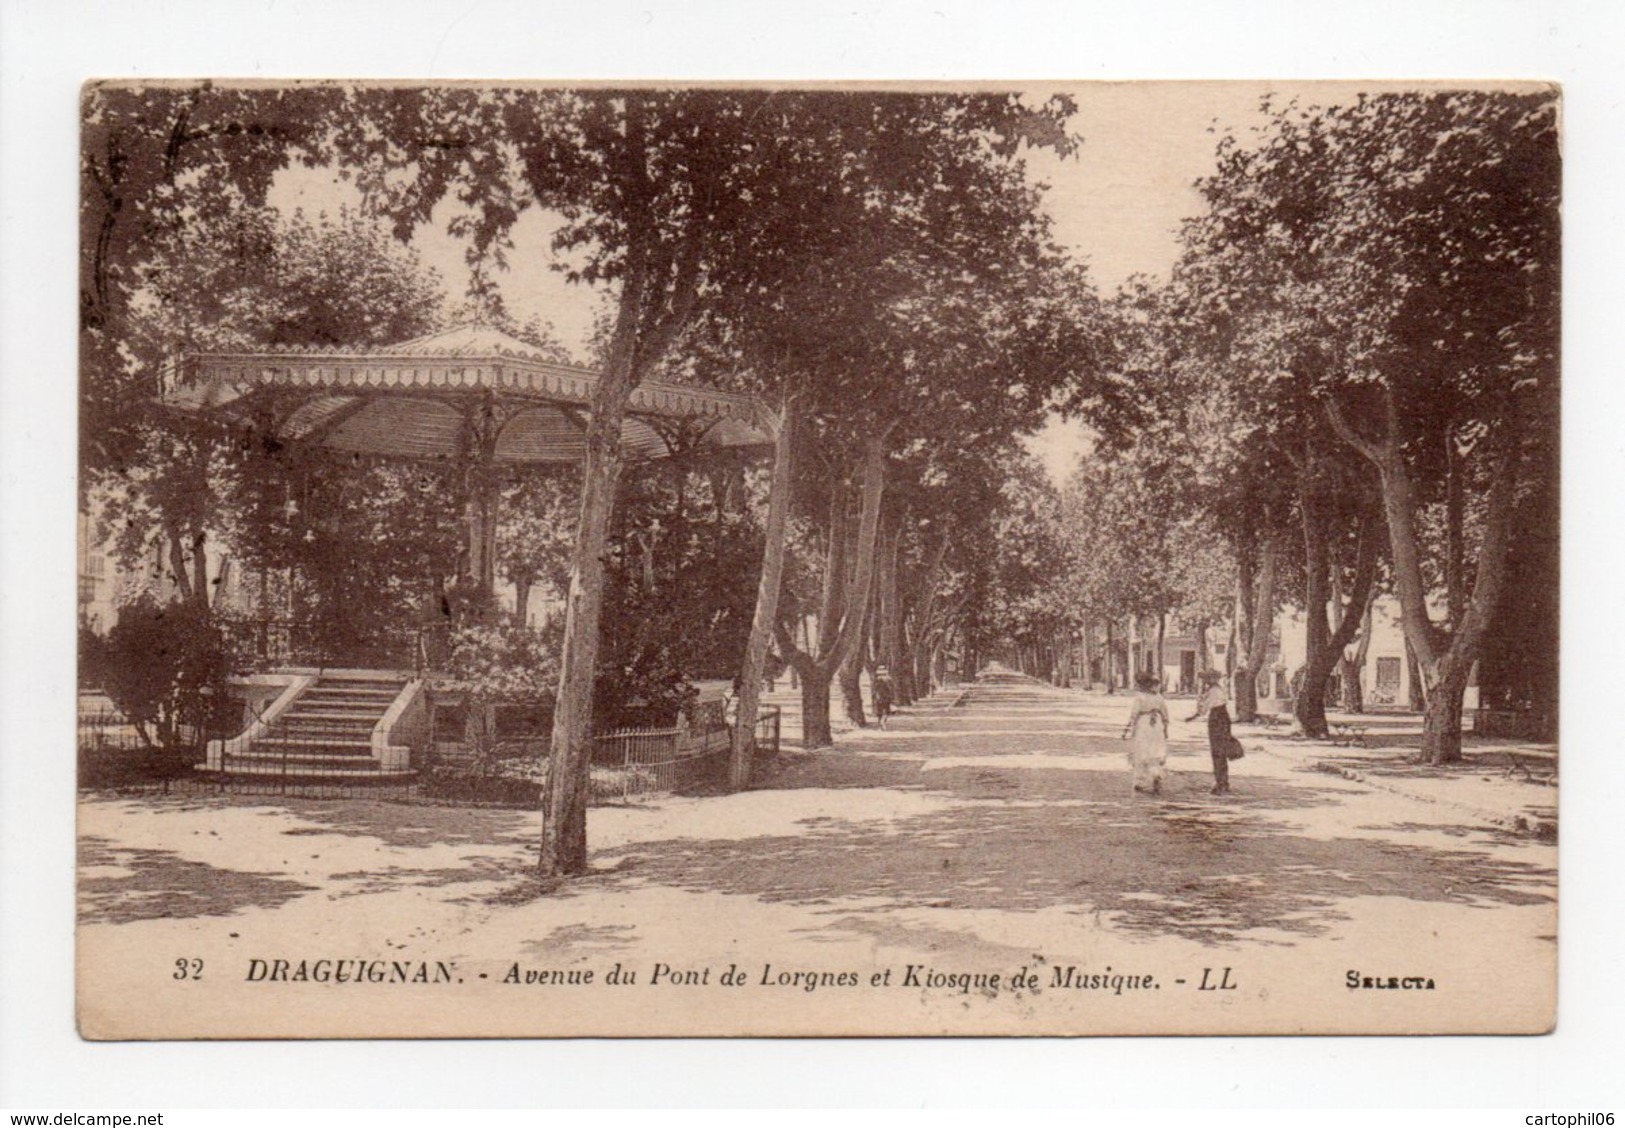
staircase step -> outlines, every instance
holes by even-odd
[[[348,700],[360,702],[384,702],[391,701],[399,695],[402,687],[375,690],[331,689],[323,690],[318,687],[307,690],[304,696],[327,700]]]
[[[398,695],[402,686],[361,687],[337,686],[319,683],[305,691],[303,697],[350,697],[369,700],[391,698]]]
[[[321,676],[299,695],[283,715],[274,722],[268,734],[254,741],[248,751],[225,757],[224,774],[289,779],[343,779],[362,782],[415,778],[416,771],[382,770],[373,756],[372,732],[407,685],[407,680],[394,675],[366,676]]]
[[[257,753],[244,753],[225,758],[228,769],[243,765],[267,769],[285,767],[291,771],[296,769],[315,767],[361,771],[378,771],[377,761],[369,757],[339,756],[312,754],[290,755],[286,756]]]
[[[384,715],[385,710],[372,707],[353,709],[337,708],[324,704],[319,708],[313,707],[301,709],[297,704],[283,714],[283,719],[328,720],[339,721],[370,721],[374,723]]]
[[[345,767],[291,766],[284,772],[280,765],[243,763],[233,760],[222,770],[218,770],[219,777],[227,780],[237,778],[297,783],[303,781],[339,781],[352,784],[408,783],[419,777],[415,769],[389,770],[374,768],[362,769]]]
[[[277,725],[265,734],[268,740],[325,740],[358,741],[363,744],[372,739],[372,725],[333,725],[329,723],[310,723],[310,725]]]
[[[373,753],[370,740],[329,739],[317,737],[313,738],[290,735],[286,737],[273,737],[254,741],[251,747],[252,752],[279,756],[285,750],[290,754],[299,754],[309,751],[319,754],[369,756]]]
[[[313,687],[339,691],[370,692],[399,691],[407,682],[394,679],[349,679],[319,678]]]

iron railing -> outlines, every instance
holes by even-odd
[[[352,633],[335,628],[331,622],[274,617],[238,617],[222,615],[217,619],[230,651],[240,664],[257,667],[298,666],[321,668],[367,668],[423,671],[434,666],[437,638],[445,632],[433,628],[409,625],[372,627]]]
[[[410,799],[420,793],[416,779],[393,780],[368,772],[369,761],[358,754],[354,771],[337,771],[328,763],[320,773],[308,771],[306,761],[332,759],[315,750],[319,743],[307,733],[291,732],[285,719],[267,721],[248,748],[233,752],[228,742],[220,744],[217,770],[206,773],[163,771],[141,765],[139,770],[118,772],[118,785],[161,784],[166,794],[172,790],[293,797],[343,799],[360,797]],[[727,725],[698,732],[680,727],[626,728],[598,735],[593,800],[633,801],[671,793],[703,783],[726,762],[730,748]],[[88,752],[122,756],[134,768],[135,753],[153,753],[117,711],[97,710],[80,713],[80,758]],[[782,726],[781,709],[764,705],[753,729],[758,754],[778,753]],[[201,747],[197,756],[185,757],[188,766],[202,755]]]
[[[104,707],[80,708],[77,729],[77,769],[79,786],[89,788],[111,787],[120,789],[156,786],[167,792],[172,782],[188,772],[201,754],[203,734],[195,725],[178,725],[171,745],[149,742],[129,720],[115,709]]]
[[[609,791],[624,800],[667,794],[704,781],[707,775],[725,763],[731,750],[731,726],[719,715],[706,715],[707,727],[698,730],[682,727],[622,729],[597,736],[596,764],[616,766],[609,785],[595,788],[597,792]],[[757,753],[777,754],[780,746],[781,710],[775,706],[762,707],[752,733]]]
[[[780,751],[781,728],[781,709],[777,706],[765,706],[760,709],[754,732],[755,749],[759,755],[764,752],[775,755]]]
[[[619,797],[626,800],[676,790],[693,761],[703,758],[682,747],[682,730],[674,728],[629,728],[596,736],[597,753],[595,759],[598,763],[617,765],[606,784],[594,790],[601,792],[619,793]]]
[[[78,714],[77,733],[77,745],[80,752],[115,752],[141,750],[148,747],[136,728],[117,709],[98,707],[89,709],[81,708]]]

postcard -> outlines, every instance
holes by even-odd
[[[1557,1022],[1560,91],[1537,82],[1219,82],[702,85],[215,80],[91,80],[81,90],[77,1022],[87,1040],[511,1037],[1543,1034]]]

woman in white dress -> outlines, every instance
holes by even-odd
[[[1133,771],[1133,792],[1160,794],[1166,770],[1167,748],[1168,708],[1159,691],[1159,681],[1153,674],[1141,674],[1136,683],[1138,689],[1122,738],[1130,743],[1128,758]]]

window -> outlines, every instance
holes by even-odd
[[[1371,703],[1379,705],[1395,705],[1398,701],[1401,684],[1401,658],[1397,656],[1377,657],[1375,683],[1370,694]]]
[[[97,592],[97,579],[93,576],[81,575],[78,582],[78,603],[85,604],[94,602]]]

